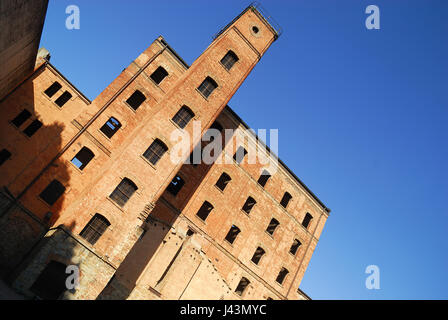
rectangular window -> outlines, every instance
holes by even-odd
[[[143,155],[151,164],[156,165],[157,163],[168,149],[168,148],[163,142],[158,139],[156,139],[145,152]]]
[[[11,153],[6,149],[2,149],[0,152],[0,166],[5,162],[11,157]]]
[[[47,96],[51,98],[54,94],[62,88],[62,87],[58,82],[54,82],[51,86],[47,88],[44,92]]]
[[[72,93],[71,95],[68,91],[65,91],[64,93],[55,100],[55,102],[59,107],[63,107],[72,97]]]
[[[14,126],[19,127],[27,120],[31,117],[31,113],[27,110],[25,109],[17,115],[11,122]]]
[[[43,124],[37,119],[33,121],[23,132],[29,137],[33,136],[42,126]]]
[[[40,198],[50,205],[53,205],[62,195],[65,191],[66,189],[58,180],[54,179],[42,192],[40,195]]]

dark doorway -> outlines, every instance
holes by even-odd
[[[65,273],[66,269],[66,265],[59,262],[54,261],[50,261],[31,287],[30,290],[39,298],[45,300],[57,300],[62,294],[66,289],[66,283],[65,285],[67,274]]]

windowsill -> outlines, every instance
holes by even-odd
[[[133,113],[137,113],[137,111],[144,103],[144,102],[135,109],[125,100],[123,100],[123,102]]]
[[[271,235],[271,234],[266,231],[264,233],[269,236],[273,241],[274,239],[274,234]]]
[[[220,189],[218,186],[217,187],[215,183],[214,187],[222,194],[224,194],[224,190]]]
[[[195,216],[199,222],[205,225],[207,225],[206,220],[204,220],[196,215]]]
[[[182,131],[182,133],[183,133],[187,132],[185,130],[185,128],[181,128],[178,124],[171,119],[168,120],[178,129]],[[185,127],[189,124],[187,122],[187,125]]]
[[[199,88],[194,89],[199,93],[199,95],[203,97],[208,103],[209,101],[209,97],[211,96],[207,97],[202,93],[202,92],[197,89]]]
[[[242,209],[239,210],[244,213],[244,215],[250,218],[250,211],[249,213],[247,212]]]
[[[168,76],[167,76],[161,80],[159,84],[156,83],[151,77],[152,76],[148,76],[149,79],[153,85],[161,91],[162,91],[163,94],[167,93],[162,89],[160,85],[164,80],[168,78]]]
[[[156,166],[154,165],[142,155],[140,155],[140,158],[143,159],[146,163],[150,165],[150,167],[154,169],[155,170],[157,170]]]
[[[116,207],[121,211],[124,212],[124,211],[123,207],[121,207],[112,199],[108,196],[105,198],[108,200]]]
[[[84,171],[79,168],[74,164],[73,163],[72,161],[69,161],[70,165],[81,174],[84,174]],[[85,170],[85,167],[84,168]]]
[[[40,197],[40,195],[37,195],[36,198],[43,204],[48,208],[51,209],[54,204],[56,204],[59,199],[57,200],[56,201],[56,202],[51,205],[45,201],[45,200]]]

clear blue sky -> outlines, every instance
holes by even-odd
[[[270,49],[230,102],[230,106],[253,128],[279,128],[279,156],[333,211],[300,287],[314,299],[448,299],[448,211],[446,202],[448,193],[447,146],[448,94],[448,1],[348,0],[278,1],[266,0],[261,3],[283,27],[284,33]],[[41,43],[52,53],[52,63],[88,97],[93,99],[135,58],[159,35],[163,35],[169,44],[190,64],[209,44],[215,34],[250,3],[243,1],[112,1],[50,0]],[[65,27],[65,7],[71,4],[79,5],[81,13],[81,29],[68,31]],[[379,265],[381,273],[380,290],[366,290],[364,269],[371,264]],[[365,9],[370,3],[380,7],[381,30],[366,30],[364,22],[366,18]]]

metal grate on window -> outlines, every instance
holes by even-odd
[[[157,139],[156,139],[145,152],[143,155],[151,164],[156,165],[157,163],[168,149],[168,147],[161,141]]]
[[[114,190],[109,197],[113,200],[121,207],[123,207],[138,188],[137,187],[132,181],[126,178],[124,178],[120,183]]]
[[[110,222],[103,216],[99,214],[96,214],[89,222],[83,230],[81,231],[80,236],[90,243],[90,244],[94,245],[97,241],[110,225]]]
[[[213,91],[219,86],[217,84],[212,78],[208,77],[201,83],[201,84],[198,88],[199,92],[200,91],[207,99]]]
[[[225,56],[221,59],[221,62],[226,69],[229,70],[233,67],[233,66],[239,59],[236,54],[232,51],[228,51]]]
[[[190,109],[185,106],[183,106],[174,116],[172,119],[180,128],[184,129],[189,122],[194,116],[194,114]]]

